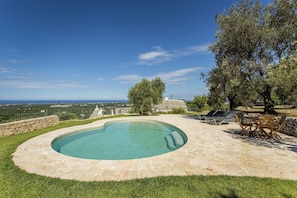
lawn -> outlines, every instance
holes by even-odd
[[[8,137],[0,139],[0,197],[85,197],[293,197],[297,197],[297,181],[281,180],[277,179],[250,177],[214,176],[173,176],[161,177],[114,182],[83,182],[68,180],[64,180],[30,174],[22,170],[15,166],[12,160],[12,154],[16,149],[18,145],[31,138],[55,129],[81,124],[85,124],[91,121],[70,121],[68,122],[62,122],[57,126],[28,133]]]

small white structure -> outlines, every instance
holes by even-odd
[[[96,105],[96,107],[94,111],[92,113],[89,118],[96,118],[103,117],[103,110],[101,107],[99,110],[98,105]]]

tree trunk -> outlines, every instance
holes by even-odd
[[[261,93],[261,97],[262,95],[264,102],[263,100],[264,104],[264,113],[271,114],[277,114],[276,110],[275,112],[273,101],[271,97],[271,91],[272,87],[267,85],[264,92]]]
[[[227,97],[229,101],[229,110],[234,110],[236,106],[235,105],[235,99],[236,95],[232,96],[227,96]]]

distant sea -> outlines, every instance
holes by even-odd
[[[50,104],[86,104],[103,103],[126,103],[129,101],[125,100],[0,100],[0,105],[8,104],[12,105],[13,104]]]

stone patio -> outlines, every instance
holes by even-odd
[[[149,178],[159,176],[211,175],[253,176],[297,180],[297,145],[296,138],[282,134],[283,141],[265,140],[247,137],[238,135],[240,128],[236,123],[232,123],[220,126],[203,123],[189,116],[175,115],[162,115],[158,116],[135,116],[101,120],[82,126],[77,126],[56,130],[28,140],[19,146],[13,155],[13,160],[16,165],[27,172],[50,177],[54,177],[64,179],[84,181],[113,181],[128,180],[140,178]],[[161,121],[175,126],[183,130],[188,137],[188,142],[182,147],[172,152],[153,157],[131,160],[92,160],[82,159],[66,156],[56,152],[51,148],[51,143],[56,137],[73,131],[103,126],[107,122],[113,120],[152,120]]]

